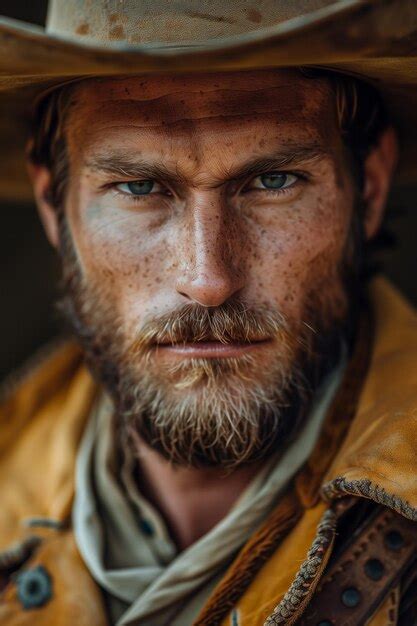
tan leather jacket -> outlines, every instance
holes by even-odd
[[[328,423],[310,460],[271,517],[243,549],[203,610],[196,624],[229,626],[297,623],[315,592],[331,557],[338,530],[337,503],[349,494],[381,504],[408,519],[417,520],[417,315],[397,292],[383,279],[376,279],[371,288],[371,298],[375,312],[375,336],[369,368],[360,386],[359,400],[352,419],[349,418],[349,388],[345,394],[346,410],[338,404],[336,421]],[[98,389],[83,364],[79,349],[70,343],[56,349],[22,377],[10,385],[0,410],[0,577],[3,573],[4,583],[0,603],[0,625],[8,626],[103,626],[108,624],[102,595],[79,556],[71,528],[71,511],[74,489],[74,466],[79,441]],[[372,626],[395,624],[400,596],[397,580],[366,622]],[[19,575],[36,571],[41,575],[25,585]]]

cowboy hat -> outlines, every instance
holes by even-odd
[[[46,29],[0,17],[0,142],[4,156],[0,174],[0,195],[3,199],[26,200],[32,196],[25,172],[24,151],[28,112],[36,96],[53,86],[84,77],[101,75],[241,70],[268,67],[317,66],[348,73],[375,84],[382,94],[399,130],[402,155],[398,172],[398,181],[410,181],[417,173],[417,0],[192,0],[57,0],[51,0]]]

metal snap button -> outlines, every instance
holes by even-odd
[[[16,578],[17,594],[18,598],[24,609],[38,608],[46,604],[52,598],[52,581],[50,576],[45,567],[39,565],[32,569],[24,571],[18,574]]]
[[[381,579],[385,571],[385,568],[382,562],[378,559],[374,558],[375,559],[370,559],[366,562],[364,567],[366,575],[372,580],[377,581]]]
[[[385,543],[388,548],[392,550],[398,550],[404,546],[404,539],[401,533],[395,530],[390,530],[392,531],[387,532],[385,536]]]
[[[348,608],[355,608],[360,603],[361,599],[361,595],[358,589],[354,587],[345,589],[342,593],[341,598],[342,603]]]

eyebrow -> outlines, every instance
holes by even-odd
[[[93,157],[87,160],[85,164],[90,170],[106,173],[121,178],[148,179],[161,179],[174,183],[185,182],[185,177],[181,175],[178,171],[162,163],[151,162],[139,159],[133,159],[130,155],[124,154],[117,154],[113,155]]]
[[[114,153],[116,154],[92,156],[84,164],[91,170],[108,174],[121,178],[140,179],[152,179],[163,180],[175,184],[187,183],[187,179],[177,168],[169,166],[161,162],[153,162],[135,158],[125,153]],[[329,150],[316,144],[296,146],[287,145],[277,152],[261,157],[255,157],[246,163],[223,171],[224,179],[233,180],[243,179],[255,174],[278,169],[291,167],[324,158],[329,156]]]
[[[270,171],[273,169],[277,169],[293,167],[305,163],[322,159],[329,156],[329,151],[315,144],[304,146],[288,146],[273,154],[262,157],[256,157],[244,164],[230,170],[227,174],[230,179],[239,180],[261,172]]]

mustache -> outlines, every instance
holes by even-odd
[[[278,311],[266,306],[252,307],[240,300],[233,300],[212,308],[205,307],[196,303],[184,305],[166,314],[147,320],[137,334],[132,345],[133,349],[141,351],[154,347],[159,344],[181,344],[212,341],[220,342],[224,344],[253,342],[266,340],[287,333],[288,325],[284,316]]]

